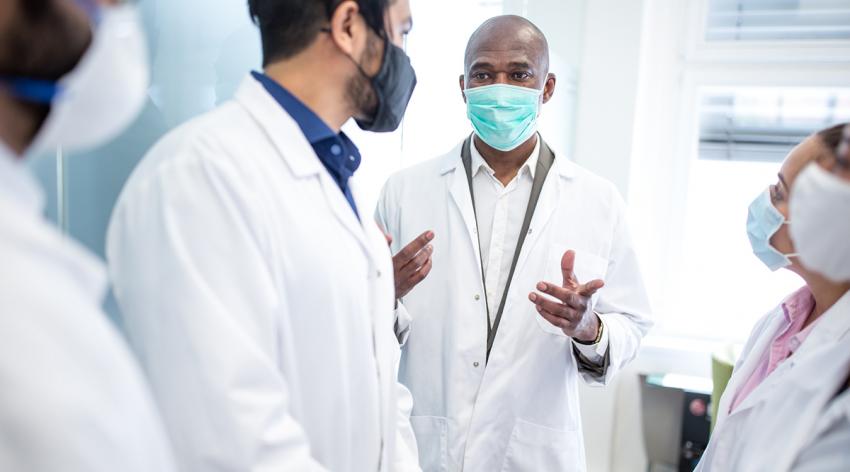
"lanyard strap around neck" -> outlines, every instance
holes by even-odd
[[[487,319],[488,325],[486,359],[488,361],[498,330],[516,266],[544,183],[547,175],[553,164],[555,158],[554,154],[538,134],[541,141],[540,152],[528,204],[516,246],[505,287],[495,317],[491,322],[489,301],[486,295],[486,280],[482,255],[480,251],[480,231],[476,230],[479,240],[479,256],[482,272],[482,282],[485,286],[485,302],[487,310]],[[461,157],[466,172],[475,218],[476,228],[478,227],[477,214],[475,207],[475,199],[473,187],[472,162],[470,148],[472,144],[472,136],[463,143]]]

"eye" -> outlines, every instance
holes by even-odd
[[[520,81],[524,81],[529,79],[533,76],[528,72],[523,72],[525,71],[521,72],[516,72],[512,73],[512,76],[513,80]]]
[[[489,74],[485,72],[476,72],[472,74],[472,78],[475,80],[486,80],[489,78]]]

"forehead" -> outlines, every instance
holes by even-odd
[[[793,182],[804,167],[811,162],[817,159],[820,154],[825,150],[824,144],[815,136],[810,136],[792,150],[786,158],[781,167],[780,172],[789,186],[793,186]]]
[[[471,41],[466,52],[465,62],[468,68],[477,63],[488,63],[494,65],[505,65],[513,62],[526,63],[533,66],[539,66],[544,58],[545,45],[531,28],[525,27],[500,27],[496,26],[480,32]]]

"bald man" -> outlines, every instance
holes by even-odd
[[[386,184],[376,213],[379,222],[395,240],[393,250],[427,230],[435,233],[430,275],[400,300],[398,308],[409,321],[405,331],[400,379],[414,393],[412,424],[418,441],[421,465],[425,471],[569,471],[586,469],[577,390],[579,379],[591,385],[604,385],[637,354],[641,340],[650,326],[648,301],[626,225],[624,204],[613,185],[583,169],[551,149],[536,131],[540,108],[550,100],[556,89],[556,77],[550,72],[546,37],[529,21],[512,15],[489,19],[470,37],[460,87],[474,133],[447,154],[396,174]]]

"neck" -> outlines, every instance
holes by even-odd
[[[289,91],[310,109],[335,132],[339,132],[343,124],[347,122],[354,114],[346,94],[346,87],[337,74],[329,74],[328,70],[332,68],[321,54],[317,54],[312,47],[292,58],[267,65],[263,72]]]
[[[48,106],[29,104],[16,99],[0,91],[0,139],[18,156],[23,155],[46,118],[49,111]]]
[[[538,135],[535,133],[531,138],[513,150],[507,151],[500,151],[488,145],[475,134],[473,141],[476,148],[487,163],[494,170],[496,178],[504,185],[507,185],[517,174],[519,170],[531,155],[537,143]]]
[[[815,300],[815,307],[812,313],[806,322],[806,327],[814,322],[837,303],[850,289],[850,282],[840,283],[835,283],[817,274],[810,273],[801,274],[812,293]]]

